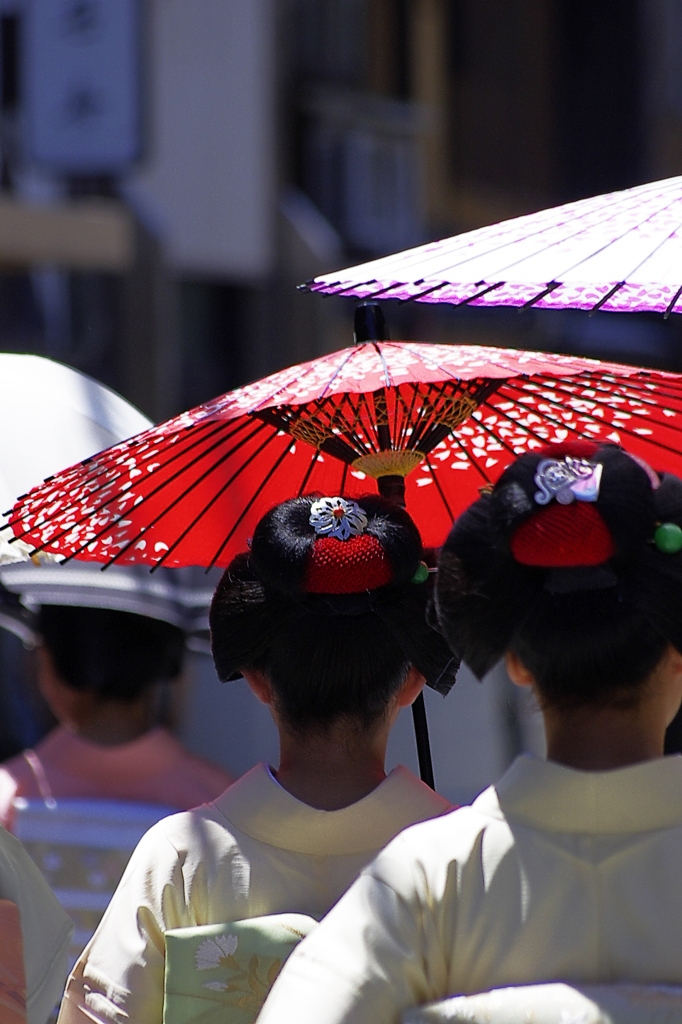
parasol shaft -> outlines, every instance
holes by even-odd
[[[432,761],[425,706],[423,693],[420,693],[412,705],[413,722],[415,733],[420,774],[421,779],[434,790],[435,788]]]
[[[389,335],[383,311],[377,302],[361,302],[356,306],[354,314],[354,336],[356,346],[371,342],[385,341],[389,339]]]
[[[429,728],[426,719],[426,706],[424,702],[424,694],[420,693],[412,707],[412,717],[415,728],[415,737],[417,741],[417,758],[419,762],[419,773],[423,781],[433,789],[433,764],[431,760],[431,744],[429,740]],[[377,483],[381,497],[403,509],[404,505],[404,477],[396,474],[378,476]],[[364,327],[364,317],[381,310],[377,304],[369,302],[355,308],[355,340],[364,336],[359,333]]]

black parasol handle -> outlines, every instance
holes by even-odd
[[[412,705],[413,722],[415,733],[420,774],[422,780],[431,788],[435,790],[434,778],[426,713],[423,693],[420,693]]]
[[[355,344],[388,340],[389,335],[382,309],[377,302],[363,302],[356,306],[354,320]],[[424,699],[421,692],[412,705],[412,710],[420,774],[421,778],[430,788],[435,789],[430,744]],[[389,475],[379,477],[377,481],[379,493],[393,504],[405,509],[405,482],[403,476]]]

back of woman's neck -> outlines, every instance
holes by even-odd
[[[351,805],[371,793],[386,777],[384,764],[387,738],[381,732],[369,736],[346,729],[334,728],[300,736],[280,730],[280,764],[275,774],[280,785],[298,800],[316,809],[332,811]]]
[[[103,747],[113,747],[133,742],[150,731],[155,726],[154,710],[147,698],[128,703],[115,701],[95,702],[70,725],[70,730],[81,739]]]
[[[665,725],[642,714],[639,708],[620,709],[616,708],[592,708],[560,713],[544,712],[548,759],[575,769],[585,771],[606,771],[625,767],[663,756]]]

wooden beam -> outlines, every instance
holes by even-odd
[[[30,204],[7,196],[0,199],[0,264],[8,267],[46,265],[77,270],[94,270],[115,273],[125,272],[132,264],[134,259],[134,226],[131,216],[122,203],[103,199],[84,200],[48,205]]]

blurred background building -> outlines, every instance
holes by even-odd
[[[319,272],[553,204],[682,172],[682,5],[676,0],[497,0],[0,0],[0,349],[48,354],[101,379],[158,420],[272,370],[351,343],[352,301],[296,293],[295,285]],[[681,318],[458,308],[385,304],[393,337],[548,348],[682,370]],[[521,713],[504,680],[479,688],[467,677],[448,701],[448,715],[432,715],[437,776],[451,796],[468,797],[499,771],[520,744],[532,744],[536,720]],[[238,773],[271,750],[274,735],[239,683],[221,693],[206,657],[199,654],[177,714],[178,727],[194,747]],[[8,705],[22,656],[13,649],[2,654],[2,684]],[[472,719],[497,740],[487,749],[477,742]],[[394,750],[411,758],[407,725]]]

